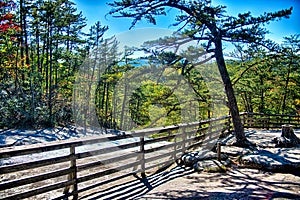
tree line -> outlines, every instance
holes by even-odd
[[[266,50],[265,48],[257,47],[246,47],[238,46],[236,49],[231,55],[234,59],[227,61],[233,84],[239,101],[239,105],[242,110],[246,112],[254,112],[274,114],[292,114],[290,115],[300,114],[300,97],[299,92],[300,86],[299,82],[300,74],[299,66],[300,34],[284,37],[283,44],[273,44],[275,48],[272,50]]]
[[[0,127],[28,126],[51,126],[68,123],[72,120],[71,111],[71,104],[74,76],[79,67],[91,48],[99,44],[101,38],[107,27],[101,26],[99,22],[92,26],[89,33],[84,33],[83,29],[86,25],[86,20],[82,13],[77,11],[76,6],[72,1],[66,0],[49,1],[43,0],[37,0],[33,1],[23,0],[16,2],[9,0],[0,1],[1,17],[1,30],[0,34],[1,40],[0,72],[1,102],[1,116]]]

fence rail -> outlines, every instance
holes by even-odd
[[[50,199],[67,199],[70,197],[77,199],[93,192],[97,192],[99,188],[104,189],[115,182],[119,183],[126,178],[141,175],[142,177],[179,159],[186,150],[201,144],[204,138],[209,136],[209,139],[217,139],[221,132],[226,133],[232,131],[231,119],[228,115],[223,117],[191,123],[157,128],[146,129],[134,131],[121,135],[113,135],[109,134],[100,136],[48,143],[13,147],[8,147],[0,149],[0,199],[14,199],[33,198],[40,199],[45,198]],[[276,115],[269,115],[253,113],[242,113],[241,115],[245,128],[278,128],[283,124],[287,123],[292,124],[296,127],[300,127],[300,116]]]
[[[94,137],[32,145],[2,148],[0,152],[0,199],[14,199],[33,198],[40,199],[42,198],[65,199],[72,196],[74,200],[100,187],[103,188],[108,184],[133,175],[137,175],[146,176],[146,174],[174,162],[190,147],[198,143],[209,133],[218,133],[230,130],[228,121],[230,116],[218,118],[192,123],[164,127],[139,130],[130,132],[123,135],[112,135],[108,134]]]
[[[285,115],[273,114],[253,113],[241,113],[241,115],[243,122],[245,128],[258,128],[269,129],[280,128],[284,124],[289,124],[293,125],[294,128],[300,128],[300,115]]]

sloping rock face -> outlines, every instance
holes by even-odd
[[[257,146],[250,148],[246,148],[231,146],[234,142],[234,134],[220,141],[224,146],[222,146],[222,153],[223,153],[229,156],[239,157],[239,162],[242,167],[261,169],[268,171],[285,172],[290,172],[300,170],[300,147],[286,148],[280,148],[276,147],[276,144],[272,142],[274,138],[280,137],[282,131],[278,130],[248,130],[246,134],[249,141]],[[299,137],[300,135],[300,131],[295,129],[295,134]]]
[[[183,155],[181,159],[183,164],[187,166],[193,167],[195,171],[206,171],[210,172],[225,171],[226,169],[232,162],[242,167],[260,169],[267,171],[280,172],[294,172],[300,169],[300,147],[286,148],[277,148],[275,143],[271,143],[274,137],[278,137],[282,134],[280,130],[249,130],[245,133],[248,139],[254,146],[247,148],[233,146],[235,139],[234,135],[231,135],[218,141],[222,144],[221,151],[222,152],[220,161],[217,160],[217,153],[210,151],[201,149]],[[294,133],[300,137],[300,132],[299,130]]]
[[[106,134],[119,135],[123,135],[126,133],[122,131],[108,129],[106,130],[98,128],[93,128],[95,129],[89,128],[85,129],[82,127],[77,127],[70,125],[69,126],[63,127],[49,128],[33,130],[12,130],[14,129],[4,130],[0,129],[0,148],[5,147],[25,145],[29,145],[33,144],[51,142],[64,140],[71,139],[81,138],[91,136],[97,136]]]
[[[259,150],[255,151],[246,155],[241,158],[241,162],[244,166],[253,168],[257,168],[266,170],[271,171],[284,171],[288,172],[292,170],[300,169],[300,148],[265,148],[267,149]]]

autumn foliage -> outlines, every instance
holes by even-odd
[[[6,32],[11,29],[14,30],[19,30],[20,27],[16,24],[14,20],[15,16],[12,12],[15,7],[15,6],[14,2],[10,1],[0,1],[0,8],[1,12],[0,21],[0,33],[2,33]]]

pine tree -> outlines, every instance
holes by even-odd
[[[207,41],[206,46],[207,52],[213,52],[221,75],[227,96],[228,104],[233,121],[235,133],[238,145],[248,145],[249,143],[245,136],[238,109],[237,103],[230,78],[225,64],[222,41],[234,42],[259,43],[264,39],[264,35],[267,31],[260,26],[270,21],[284,17],[287,17],[291,14],[292,8],[272,13],[266,13],[258,17],[252,17],[250,12],[238,15],[238,17],[228,16],[225,15],[225,6],[214,6],[211,4],[211,0],[191,1],[177,0],[158,0],[150,1],[142,0],[132,1],[124,0],[109,3],[110,6],[114,7],[109,14],[112,14],[118,17],[124,17],[133,18],[132,27],[139,21],[144,18],[151,23],[156,24],[156,20],[155,17],[159,15],[166,15],[166,8],[174,8],[181,11],[177,17],[175,25],[180,26],[180,30],[185,29],[185,34],[198,41]]]

